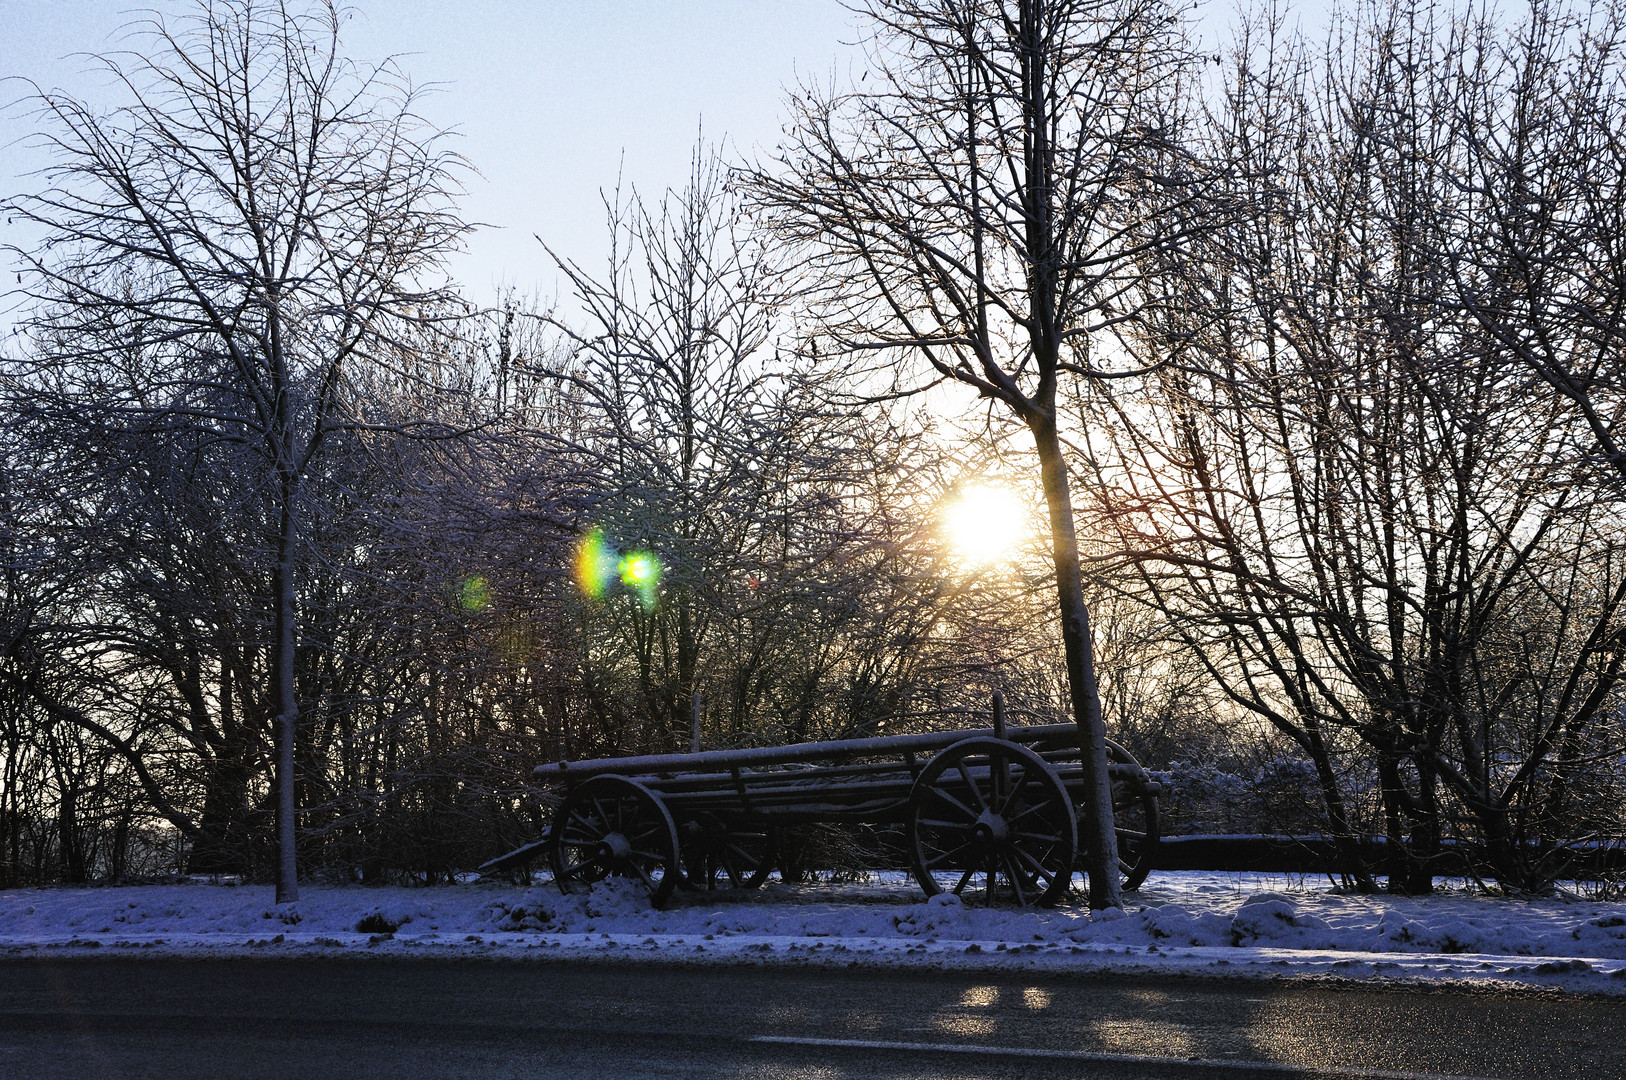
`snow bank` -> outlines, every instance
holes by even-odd
[[[567,956],[711,963],[764,962],[1176,973],[1257,977],[1332,976],[1531,984],[1626,996],[1626,903],[1490,899],[1459,889],[1421,898],[1353,895],[1282,876],[1182,872],[1157,874],[1120,910],[1092,913],[1077,903],[1043,911],[974,908],[947,894],[925,899],[905,874],[887,874],[866,885],[771,885],[755,893],[681,895],[668,911],[652,911],[640,888],[605,882],[586,895],[563,896],[549,884],[523,888],[487,882],[436,888],[305,887],[297,904],[276,906],[267,887],[200,884],[0,891],[0,949],[15,956],[105,948],[167,954],[251,954],[335,951],[390,955],[454,952],[496,956]]]

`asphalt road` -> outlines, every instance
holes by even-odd
[[[0,1078],[346,1078],[696,1077],[717,1078],[920,1078],[1137,1077],[1153,1078],[1362,1077],[1626,1078],[1626,1004],[1609,1000],[1214,981],[982,976],[945,973],[611,966],[489,961],[24,959],[0,960]]]

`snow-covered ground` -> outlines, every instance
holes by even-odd
[[[276,907],[268,887],[203,884],[0,891],[0,955],[72,953],[96,948],[170,955],[355,953],[373,955],[463,954],[496,957],[576,957],[664,962],[900,965],[981,969],[1149,972],[1271,978],[1313,976],[1517,984],[1626,996],[1626,903],[1567,899],[1528,901],[1484,897],[1461,887],[1424,898],[1349,895],[1331,890],[1326,882],[1274,875],[1179,872],[1155,874],[1123,910],[1092,914],[1079,903],[1041,911],[973,908],[946,894],[926,900],[906,874],[882,874],[867,884],[787,886],[775,883],[753,894],[680,894],[668,911],[651,911],[643,892],[618,881],[599,885],[588,895],[562,896],[550,883],[524,888],[487,881],[433,888],[303,886],[299,903]]]

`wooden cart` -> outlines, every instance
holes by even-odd
[[[772,872],[784,831],[813,821],[903,825],[912,874],[928,896],[945,890],[986,903],[1051,904],[1062,898],[1082,860],[1079,827],[1085,779],[1074,724],[1006,728],[997,699],[993,727],[760,748],[563,762],[539,766],[535,779],[563,791],[544,846],[558,887],[568,892],[613,875],[641,881],[657,909],[669,902],[675,889],[754,888]],[[1153,866],[1159,834],[1158,786],[1122,747],[1108,743],[1123,888],[1138,888]]]

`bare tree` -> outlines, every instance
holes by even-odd
[[[11,372],[11,386],[24,397],[50,392],[166,430],[181,426],[249,450],[257,468],[243,480],[263,495],[269,512],[271,641],[268,672],[276,722],[278,902],[297,899],[295,749],[300,710],[295,675],[301,632],[296,592],[302,565],[308,480],[333,432],[366,424],[350,382],[355,369],[384,361],[395,325],[425,318],[440,298],[439,263],[466,228],[451,208],[455,162],[415,111],[421,95],[392,62],[362,66],[344,56],[338,33],[344,16],[333,3],[204,2],[174,21],[157,15],[137,28],[141,52],[100,57],[127,102],[107,116],[59,92],[40,92],[37,109],[53,159],[43,192],[8,203],[7,211],[42,226],[46,239],[22,257],[34,352]],[[144,370],[140,395],[116,375],[132,362]]]
[[[1621,675],[1616,647],[1626,590],[1617,496],[1579,453],[1588,431],[1564,396],[1534,393],[1527,365],[1475,312],[1458,252],[1477,248],[1489,206],[1477,181],[1457,181],[1499,126],[1462,120],[1496,51],[1497,27],[1480,19],[1433,23],[1429,9],[1401,3],[1356,16],[1324,56],[1267,31],[1241,49],[1224,116],[1213,127],[1226,155],[1243,163],[1254,213],[1237,219],[1161,280],[1172,301],[1140,324],[1146,347],[1172,359],[1146,397],[1125,394],[1096,461],[1115,464],[1101,491],[1142,571],[1142,586],[1237,705],[1267,719],[1297,743],[1318,771],[1329,821],[1357,881],[1371,883],[1353,848],[1354,820],[1334,759],[1355,752],[1371,764],[1391,853],[1390,888],[1426,893],[1443,865],[1447,833],[1483,845],[1486,866],[1513,887],[1540,888],[1559,864],[1525,842],[1554,839],[1566,826],[1546,792],[1609,746]],[[1504,68],[1505,98],[1523,100]]]
[[[929,619],[939,591],[915,573],[897,540],[908,529],[897,488],[910,482],[907,461],[918,452],[882,423],[832,404],[818,382],[796,371],[765,247],[743,227],[720,160],[697,149],[689,183],[653,204],[617,193],[609,201],[609,266],[602,276],[562,261],[582,313],[578,320],[554,319],[571,344],[571,355],[551,372],[580,401],[586,423],[570,448],[592,478],[583,533],[595,527],[619,553],[645,549],[659,562],[660,585],[639,595],[612,588],[580,612],[585,667],[598,675],[591,694],[603,716],[595,736],[609,746],[683,747],[696,735],[729,744],[855,735],[889,719],[899,705],[881,701],[911,680],[887,658],[905,651],[878,644],[912,640]],[[834,682],[850,677],[848,709],[832,708]]]
[[[1439,256],[1461,305],[1493,340],[1565,401],[1586,427],[1599,460],[1626,478],[1626,450],[1620,425],[1626,417],[1626,182],[1626,150],[1619,137],[1626,115],[1626,18],[1616,6],[1596,3],[1536,6],[1529,17],[1504,35],[1481,23],[1439,79],[1451,83],[1443,122],[1460,148],[1442,179],[1458,196],[1438,210]]]
[[[1107,331],[1141,304],[1138,255],[1174,244],[1193,220],[1194,170],[1179,148],[1181,99],[1188,62],[1174,10],[1157,0],[875,0],[857,8],[875,27],[870,69],[851,92],[801,91],[776,168],[754,171],[749,180],[775,233],[803,253],[811,303],[842,350],[922,359],[939,379],[957,382],[1004,406],[1034,437],[1049,517],[1055,580],[1073,711],[1091,780],[1087,802],[1090,902],[1095,908],[1121,905],[1105,741],[1058,402],[1063,380],[1106,377],[1113,361]]]

